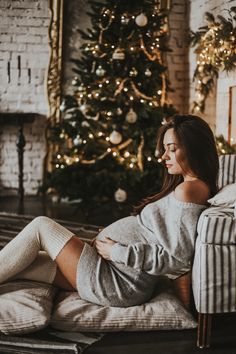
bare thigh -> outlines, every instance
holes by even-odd
[[[69,282],[74,289],[76,289],[76,280],[77,266],[84,246],[84,242],[82,241],[77,237],[73,236],[63,248],[58,255],[55,260],[60,271],[68,282]],[[60,278],[57,273],[54,284],[60,283],[61,276]]]

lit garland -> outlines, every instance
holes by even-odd
[[[218,20],[217,22],[211,13],[205,13],[207,24],[207,26],[201,28],[196,32],[191,32],[191,43],[192,47],[196,47],[195,52],[197,55],[197,66],[194,73],[194,80],[196,84],[195,89],[197,98],[193,103],[192,112],[203,112],[205,108],[205,101],[212,90],[218,77],[220,71],[225,71],[229,72],[236,69],[236,25],[235,23],[236,7],[232,7],[229,11],[229,18],[225,18],[222,16],[217,16]]]
[[[217,150],[219,155],[230,154],[236,154],[236,144],[234,145],[230,145],[225,139],[223,135],[219,135],[221,136],[216,137],[216,142]]]

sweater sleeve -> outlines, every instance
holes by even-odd
[[[183,267],[183,263],[167,252],[161,245],[155,244],[144,244],[140,242],[135,244],[125,246],[118,243],[112,246],[111,251],[111,260],[114,262],[121,263],[127,266],[135,268],[143,271],[149,274],[154,275],[166,274],[172,269],[177,269]]]

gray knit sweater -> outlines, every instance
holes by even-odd
[[[141,270],[150,275],[168,274],[169,276],[174,278],[190,269],[193,255],[196,233],[196,227],[199,216],[202,211],[206,206],[193,203],[178,201],[175,196],[173,191],[165,197],[153,203],[147,204],[140,214],[136,216],[130,216],[117,221],[107,227],[100,233],[99,238],[102,239],[105,235],[118,242],[112,247],[111,256],[112,262]]]

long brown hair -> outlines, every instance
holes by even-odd
[[[158,132],[157,147],[158,154],[160,158],[164,153],[163,139],[165,134],[168,129],[173,128],[177,139],[180,143],[183,149],[190,169],[197,177],[208,185],[210,190],[210,197],[216,193],[218,189],[217,183],[218,179],[219,162],[217,152],[214,136],[208,124],[204,120],[197,116],[193,115],[180,115],[176,114],[169,119],[168,122],[161,127]],[[175,189],[183,180],[182,175],[169,175],[165,166],[164,173],[163,184],[160,192],[143,200],[140,205],[137,206],[133,209],[135,214],[139,213],[144,207],[145,205],[158,200],[165,196]]]

